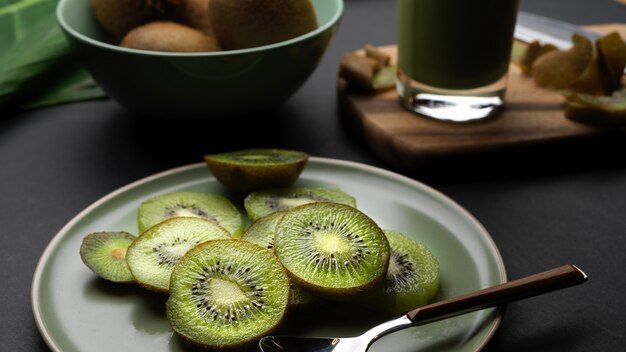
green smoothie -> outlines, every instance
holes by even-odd
[[[469,89],[486,86],[500,80],[507,73],[512,46],[512,41],[519,0],[397,0],[399,67],[403,73],[419,83],[443,89]]]

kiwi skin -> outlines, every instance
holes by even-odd
[[[215,39],[205,35],[200,31],[184,25],[168,21],[158,21],[149,23],[138,27],[132,30],[125,36],[120,45],[124,47],[143,50],[169,52],[208,52],[221,50],[219,45]]]
[[[317,17],[310,0],[268,0],[264,1],[254,0],[211,0],[209,8],[209,15],[216,34],[223,48],[227,50],[255,47],[275,43],[296,37],[311,31],[318,27]]]

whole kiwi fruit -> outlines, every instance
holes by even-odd
[[[118,40],[124,37],[130,30],[151,20],[162,19],[167,18],[168,14],[176,13],[179,9],[183,0],[91,0],[93,12],[98,22],[104,29],[107,32]]]
[[[223,48],[227,50],[247,48],[271,44],[296,37],[311,31],[318,27],[317,17],[310,0],[211,0],[209,7],[209,16],[217,37]]]
[[[185,25],[169,21],[149,22],[132,30],[125,36],[120,45],[124,47],[143,50],[171,52],[208,52],[221,50],[215,38],[208,36],[201,32]]]

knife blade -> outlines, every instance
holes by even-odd
[[[586,30],[580,26],[555,19],[547,17],[520,11],[518,15],[514,34],[515,38],[527,43],[531,43],[536,40],[544,44],[551,44],[562,50],[566,50],[572,47],[572,35],[575,33],[582,35],[593,41],[601,37],[603,35],[590,31]]]

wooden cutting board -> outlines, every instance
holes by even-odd
[[[411,169],[424,158],[468,154],[500,149],[515,148],[535,143],[542,143],[584,138],[604,133],[606,129],[591,126],[572,121],[566,118],[563,110],[564,98],[557,92],[536,87],[532,79],[522,74],[517,65],[511,65],[509,75],[508,87],[505,99],[506,107],[497,117],[483,121],[467,123],[454,123],[437,121],[419,116],[402,108],[395,90],[377,94],[364,94],[351,91],[345,81],[338,79],[338,95],[345,126],[367,144],[375,154],[394,166]],[[612,24],[588,27],[601,33],[619,30],[626,39],[626,25]],[[383,47],[395,60],[396,46]]]

